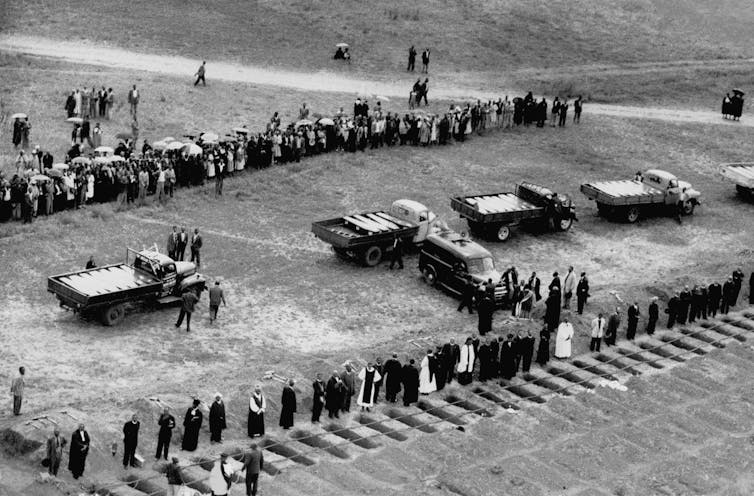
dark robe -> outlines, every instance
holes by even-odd
[[[715,282],[708,286],[708,312],[712,317],[716,316],[720,306],[721,297],[722,293],[722,288],[720,284]]]
[[[638,323],[639,317],[640,312],[637,306],[632,305],[627,309],[628,326],[627,324],[626,338],[629,340],[633,340],[635,336]]]
[[[536,361],[539,365],[544,365],[548,363],[550,356],[550,336],[549,332],[540,332],[540,340],[538,346]]]
[[[552,290],[550,293],[546,301],[545,322],[549,332],[554,332],[559,323],[560,317],[560,300],[561,302],[560,292]]]
[[[447,343],[442,348],[442,355],[444,362],[444,367],[446,371],[446,375],[447,383],[450,383],[454,379],[457,365],[460,359],[460,345]]]
[[[512,340],[506,340],[501,345],[500,358],[501,374],[505,379],[510,379],[516,375],[516,350]]]
[[[613,313],[608,319],[607,325],[604,334],[604,341],[607,346],[615,345],[617,336],[617,332],[620,326],[621,319],[619,314]]]
[[[400,362],[397,359],[391,358],[384,363],[384,375],[386,401],[391,402],[395,402],[397,393],[401,391],[401,385],[402,377],[401,370],[402,370]]]
[[[340,409],[343,403],[344,389],[345,387],[340,379],[335,377],[330,377],[326,386],[326,407],[331,417],[337,417]]]
[[[668,316],[667,328],[672,328],[675,324],[678,312],[679,304],[679,297],[674,296],[669,299],[665,312]]]
[[[254,412],[249,408],[247,423],[247,433],[249,437],[253,437],[257,435],[262,436],[265,434],[264,416],[264,411]],[[266,403],[263,395],[258,396],[252,395],[250,401],[254,401],[259,408]]]
[[[403,395],[403,403],[407,406],[414,402],[418,401],[419,391],[419,370],[414,366],[409,364],[403,365],[402,374],[402,380],[404,392]]]
[[[318,422],[323,408],[325,404],[325,384],[319,380],[315,380],[312,384],[313,391],[312,394],[312,422]]]
[[[526,336],[520,340],[520,344],[522,357],[522,368],[523,372],[528,372],[530,369],[534,351],[535,338],[532,336]]]
[[[677,316],[677,320],[679,324],[685,324],[687,320],[692,298],[690,291],[685,290],[680,293],[679,298],[679,302]]]
[[[214,401],[210,407],[209,418],[209,426],[211,434],[211,441],[217,442],[221,441],[222,430],[227,427],[225,415],[225,405],[221,402]]]
[[[294,414],[296,411],[296,395],[294,390],[289,386],[285,386],[282,392],[281,407],[281,411],[279,425],[285,429],[291,428],[294,424]]]
[[[375,404],[378,402],[378,397],[382,386],[384,381],[384,365],[380,363],[374,365],[374,369],[379,373],[380,378],[378,381],[374,381],[374,388],[375,390],[373,400]]]
[[[656,324],[659,318],[659,309],[657,304],[654,300],[648,307],[648,320],[646,328],[646,333],[651,336],[655,331]]]
[[[182,450],[189,451],[193,451],[197,448],[199,433],[203,419],[203,415],[199,408],[189,407],[187,410],[183,423],[184,427],[184,433],[182,443]]]
[[[486,381],[492,377],[491,372],[492,364],[492,360],[490,354],[490,347],[486,343],[482,343],[479,347],[478,351],[480,364],[479,371],[479,380],[483,382]]]
[[[68,467],[74,478],[80,477],[83,473],[85,468],[85,464],[90,445],[90,439],[87,432],[83,430],[83,435],[84,439],[82,440],[80,432],[77,428],[72,435],[71,439],[69,457],[69,462]]]
[[[440,350],[434,353],[435,376],[437,389],[438,391],[443,389],[446,383],[447,377],[447,372],[445,358]]]
[[[481,299],[478,305],[478,330],[480,337],[492,331],[492,324],[494,309],[494,302],[487,297]]]

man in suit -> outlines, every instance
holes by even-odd
[[[569,266],[567,273],[563,282],[564,283],[563,290],[563,309],[570,309],[570,301],[573,295],[573,293],[576,287],[576,281],[572,266]]]
[[[409,71],[413,72],[415,67],[415,62],[417,53],[414,47],[415,46],[411,46],[409,50],[408,61],[407,71]]]
[[[594,351],[599,352],[601,345],[601,341],[604,335],[605,321],[602,313],[599,313],[597,318],[593,319],[591,325],[591,332],[590,351]]]
[[[48,471],[50,475],[57,476],[58,471],[63,453],[63,449],[66,444],[66,440],[60,436],[59,428],[55,427],[52,436],[47,441],[47,451],[46,455],[49,462]]]
[[[216,281],[214,286],[209,290],[210,323],[213,323],[217,318],[217,314],[219,307],[221,303],[225,306],[227,306],[222,288],[220,288],[220,281]]]
[[[71,472],[74,479],[77,479],[82,476],[85,468],[85,462],[90,446],[90,438],[83,423],[79,425],[77,430],[73,432],[71,439],[68,468]]]
[[[322,379],[321,373],[317,373],[312,384],[313,391],[312,398],[312,415],[311,419],[312,423],[318,423],[323,408],[325,404],[325,385]]]
[[[136,450],[138,443],[138,435],[140,424],[137,414],[133,414],[131,419],[125,423],[123,428],[124,440],[123,438],[124,446],[123,465],[124,469],[128,469],[128,466],[134,467],[136,466],[135,459]]]
[[[202,238],[197,227],[195,229],[190,241],[191,258],[191,262],[195,262],[197,267],[200,267],[200,250],[202,246],[203,242]]]
[[[127,97],[130,107],[130,113],[133,120],[137,120],[137,109],[140,98],[140,94],[135,85],[134,84],[132,88],[129,92]]]
[[[615,312],[609,317],[607,327],[605,333],[605,345],[610,346],[615,345],[617,336],[617,332],[620,326],[621,320],[620,309],[616,307]]]
[[[258,478],[264,464],[263,454],[259,451],[256,443],[252,443],[250,447],[252,449],[244,455],[243,468],[245,472],[246,496],[256,496],[258,487]]]
[[[173,225],[173,231],[169,235],[167,242],[167,253],[170,258],[177,261],[176,254],[176,249],[178,242],[178,238],[177,227]]]
[[[735,281],[731,275],[723,285],[722,290],[722,297],[720,309],[720,314],[727,314],[731,306],[733,306],[735,302],[735,298],[737,297],[735,286]]]
[[[627,309],[627,316],[628,322],[626,336],[627,340],[633,340],[635,336],[639,318],[640,312],[639,307],[637,302],[635,302]]]
[[[13,381],[11,387],[11,393],[13,397],[13,414],[17,416],[21,414],[21,409],[23,396],[25,385],[24,377],[25,375],[25,367],[21,366],[23,367],[19,367],[19,375]]]
[[[722,289],[721,285],[717,282],[712,282],[708,287],[708,311],[711,317],[715,317],[719,309],[722,296]]]
[[[576,288],[577,298],[577,311],[580,316],[583,312],[583,310],[589,296],[589,283],[585,272],[582,272]]]
[[[165,407],[158,421],[159,428],[157,448],[155,457],[158,461],[162,454],[166,461],[168,457],[168,452],[172,436],[172,431],[176,424],[175,419],[169,412],[169,408]]]
[[[178,239],[176,247],[176,256],[175,260],[183,261],[184,259],[186,246],[188,245],[188,235],[185,231],[185,227],[182,227],[180,232],[178,236]]]
[[[209,418],[209,424],[211,435],[210,439],[212,443],[222,443],[222,431],[227,427],[225,415],[225,406],[220,393],[216,393],[215,400],[210,407]]]
[[[189,289],[184,292],[181,297],[182,299],[182,303],[178,319],[175,325],[176,328],[180,328],[185,316],[187,324],[186,332],[190,332],[190,326],[191,316],[195,309],[195,305],[200,300],[194,290]]]

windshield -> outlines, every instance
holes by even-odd
[[[471,274],[479,274],[489,272],[494,270],[494,263],[492,257],[487,257],[483,258],[473,259],[468,260],[468,272]]]

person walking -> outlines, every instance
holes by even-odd
[[[321,373],[317,373],[312,384],[313,391],[312,396],[312,415],[311,419],[312,423],[318,423],[326,400],[325,385],[322,379]]]
[[[25,385],[25,367],[22,366],[18,368],[19,374],[12,382],[10,390],[13,400],[13,414],[17,416],[21,414],[21,410]]]
[[[631,341],[635,338],[636,330],[637,329],[640,312],[639,307],[637,302],[635,302],[627,309],[627,319],[628,319],[626,335],[627,340]]]
[[[399,270],[404,268],[402,257],[403,253],[403,240],[396,235],[394,238],[391,254],[391,261],[389,267],[392,270],[395,264],[397,264]]]
[[[211,443],[222,443],[222,431],[227,428],[224,403],[222,399],[222,396],[219,392],[215,394],[215,399],[210,408],[209,415],[209,426],[211,435],[210,437]]]
[[[191,259],[190,261],[195,263],[197,267],[201,267],[200,258],[200,251],[202,247],[203,243],[202,237],[199,233],[198,227],[197,229],[196,227],[190,241]]]
[[[427,48],[422,52],[421,56],[422,58],[422,73],[428,73],[428,67],[430,60],[430,50],[431,49]]]
[[[246,496],[256,496],[258,488],[258,481],[259,475],[264,465],[264,458],[256,443],[252,443],[250,446],[250,451],[245,453],[243,463],[243,469],[245,473]]]
[[[196,78],[197,78],[193,86],[197,86],[200,81],[202,82],[205,87],[206,85],[205,75],[206,69],[206,61],[203,61],[202,63],[195,74]]]
[[[653,335],[655,331],[656,325],[659,318],[659,310],[657,302],[658,297],[653,297],[649,305],[648,310],[648,319],[647,323],[646,330],[647,335]]]
[[[184,317],[186,318],[186,332],[190,332],[190,326],[191,316],[195,309],[195,306],[199,299],[193,289],[188,289],[182,293],[182,303],[178,319],[175,325],[176,328],[180,328],[182,324]]]
[[[80,423],[77,430],[73,432],[71,438],[68,467],[71,472],[74,479],[77,479],[84,474],[86,458],[90,447],[90,438],[88,433],[85,429],[84,423]]]
[[[167,459],[173,430],[176,424],[175,419],[170,413],[168,407],[165,407],[158,421],[159,430],[158,435],[158,440],[155,458],[158,461],[162,455],[166,461]]]
[[[591,332],[590,351],[600,352],[601,342],[604,335],[605,321],[602,313],[599,313],[597,318],[593,319],[591,325]]]
[[[123,466],[126,470],[129,466],[136,467],[135,457],[138,444],[138,435],[140,427],[140,423],[138,419],[138,415],[134,413],[131,419],[124,424],[123,429],[124,438],[123,439],[124,447]]]
[[[280,417],[279,424],[285,431],[294,426],[294,415],[297,410],[297,402],[295,390],[293,388],[296,382],[292,379],[289,379],[282,392]]]
[[[171,463],[166,466],[166,475],[168,487],[167,496],[178,496],[181,487],[184,483],[180,470],[179,461],[178,457],[172,457]]]
[[[582,272],[576,288],[577,298],[577,313],[581,315],[589,297],[589,283],[585,272]]]
[[[57,476],[63,453],[63,450],[66,444],[66,440],[60,436],[60,431],[58,427],[55,427],[53,431],[53,435],[47,439],[46,453],[46,457],[49,462],[48,469],[48,473],[53,476]]]
[[[136,85],[133,85],[127,96],[127,98],[130,108],[130,114],[133,120],[137,120],[137,110],[140,99],[140,92],[137,90]],[[137,139],[134,137],[134,141]]]
[[[217,318],[217,314],[221,303],[225,306],[227,306],[223,290],[220,286],[220,280],[215,281],[215,285],[209,290],[209,301],[210,319],[210,323],[213,323]]]

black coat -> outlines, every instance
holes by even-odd
[[[416,367],[409,364],[403,365],[402,374],[404,391],[403,396],[404,403],[412,403],[418,401],[419,389],[419,371]]]
[[[657,303],[653,301],[649,306],[648,311],[648,317],[649,321],[655,322],[658,320],[659,316],[659,311]]]
[[[209,415],[209,427],[211,432],[217,432],[227,428],[225,413],[225,407],[224,403],[215,401],[211,404]]]
[[[402,374],[402,368],[400,362],[394,358],[390,358],[385,362],[384,367],[386,394],[396,393],[401,390]]]
[[[140,421],[133,422],[129,420],[129,421],[125,423],[123,428],[124,440],[124,444],[136,446],[138,443],[138,436],[140,425]]]
[[[337,410],[342,406],[345,393],[345,387],[341,381],[334,377],[330,377],[326,386],[326,408],[329,410]]]
[[[282,427],[287,428],[293,426],[294,422],[294,414],[297,410],[297,404],[295,391],[289,386],[285,386],[282,391],[281,406],[281,413],[279,425]]]

